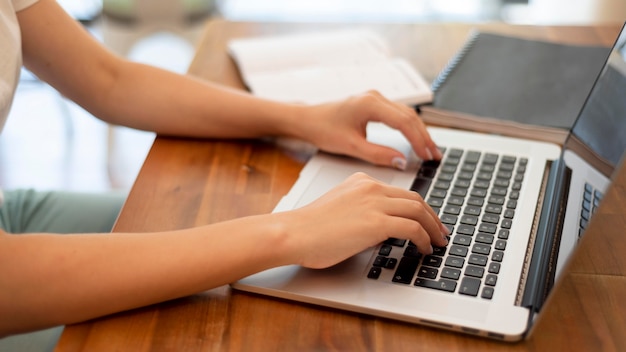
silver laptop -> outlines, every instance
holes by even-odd
[[[245,278],[231,285],[236,289],[276,297],[346,310],[509,341],[521,340],[528,332],[554,282],[559,276],[610,182],[610,177],[626,148],[626,71],[625,51],[626,33],[623,29],[563,148],[554,144],[440,128],[429,128],[431,135],[444,152],[442,162],[421,162],[410,150],[409,144],[400,133],[376,124],[368,125],[368,137],[374,141],[406,152],[410,165],[405,172],[374,166],[353,159],[318,153],[307,163],[293,187],[275,208],[275,213],[305,206],[358,170],[386,182],[419,192],[453,231],[447,248],[436,248],[432,255],[422,255],[412,243],[401,238],[392,238],[331,268],[315,270],[294,266],[278,267]]]

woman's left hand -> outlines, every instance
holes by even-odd
[[[406,165],[405,156],[399,151],[389,147],[372,143],[367,140],[366,127],[369,122],[380,122],[398,130],[406,137],[416,154],[424,160],[441,159],[441,153],[431,138],[423,122],[416,112],[408,106],[392,102],[383,97],[380,93],[372,91],[365,94],[353,97],[341,102],[325,104],[314,106],[307,110],[308,116],[302,119],[302,133],[300,137],[312,143],[322,150],[333,153],[351,156],[379,165],[383,165],[403,169]]]

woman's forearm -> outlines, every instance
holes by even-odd
[[[185,230],[157,233],[75,235],[34,234],[30,235],[10,235],[0,232],[0,288],[0,335],[81,321],[192,294],[223,285],[258,271],[287,263],[290,259],[281,254],[285,237],[279,222],[272,221],[272,215],[263,215]]]
[[[294,124],[303,113],[304,107],[300,105],[279,103],[260,99],[245,92],[209,83],[190,76],[183,76],[167,71],[142,64],[123,62],[117,80],[99,102],[94,113],[103,119],[115,124],[123,124],[135,128],[153,131],[161,134],[200,137],[241,138],[297,134]]]

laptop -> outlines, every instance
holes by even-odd
[[[430,133],[445,155],[441,162],[421,161],[411,152],[408,143],[399,132],[374,123],[368,126],[368,138],[377,143],[388,145],[405,152],[409,161],[407,170],[401,171],[372,165],[350,158],[318,153],[306,164],[295,184],[275,208],[275,213],[305,206],[358,170],[383,181],[419,192],[452,231],[449,244],[430,255],[421,254],[411,242],[401,238],[391,238],[330,268],[318,270],[291,265],[270,269],[242,279],[232,284],[234,289],[290,300],[340,309],[507,341],[518,341],[526,336],[554,283],[561,274],[609,184],[611,175],[619,163],[626,148],[626,63],[626,32],[623,28],[621,33],[563,146],[542,142],[442,128],[429,128]]]

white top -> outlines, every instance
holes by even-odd
[[[7,118],[12,103],[19,78],[22,62],[20,29],[17,21],[16,12],[25,9],[39,0],[0,0],[0,132],[1,132]],[[1,190],[0,191],[0,206],[3,198]]]

